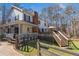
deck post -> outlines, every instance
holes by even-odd
[[[16,34],[16,41],[15,44],[16,42],[15,47],[18,49],[20,49],[19,45],[19,41],[20,29],[20,24],[18,24],[18,29],[19,27],[18,32],[19,32],[17,36]]]
[[[40,42],[38,38],[37,41],[37,55],[40,56],[41,56],[40,47]]]

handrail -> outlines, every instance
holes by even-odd
[[[59,36],[54,32],[53,33],[59,38],[57,39],[61,40]]]
[[[59,40],[55,39],[59,46],[61,47],[61,40],[58,35],[54,32],[53,31],[54,36],[58,38],[58,39]],[[58,41],[59,41],[59,42],[58,43]]]
[[[59,31],[58,31],[66,40],[70,40],[68,38]]]

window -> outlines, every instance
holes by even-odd
[[[24,21],[26,21],[26,14],[24,14]]]
[[[24,15],[24,21],[30,22],[30,16],[29,16],[25,14]]]
[[[15,21],[18,20],[19,20],[19,15],[15,16]]]
[[[9,27],[7,30],[7,33],[9,33]]]
[[[44,32],[44,29],[42,29],[42,32]]]
[[[15,15],[15,17],[15,22],[17,19]]]
[[[30,16],[30,22],[32,22],[32,16]]]
[[[9,27],[7,30],[7,33],[11,33],[11,29]]]
[[[19,14],[17,17],[17,20],[19,20]]]
[[[30,28],[29,30],[29,26],[27,29],[27,32],[29,32]]]
[[[26,18],[27,22],[30,22],[30,16],[26,15]]]
[[[19,28],[17,27],[14,28],[14,33],[18,33],[17,34],[19,33]]]
[[[46,26],[46,23],[43,24]]]
[[[28,16],[28,20],[30,23],[30,16]]]
[[[8,22],[11,22],[11,19],[8,19]]]

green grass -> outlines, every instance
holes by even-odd
[[[73,41],[74,44],[78,47],[79,47],[79,41]]]
[[[52,52],[56,53],[62,56],[72,56],[72,54],[66,53],[52,48],[47,49]]]
[[[30,56],[37,55],[37,49],[29,46],[29,52],[20,50],[20,52],[24,55]]]
[[[79,41],[72,41],[74,43],[74,45],[73,44],[70,44],[71,49],[68,50],[71,50],[72,52],[79,52]],[[76,45],[74,46],[74,45]],[[75,46],[77,46],[75,47]],[[77,48],[76,48],[77,47]]]
[[[27,46],[23,47],[20,47],[20,50],[24,52],[27,52]],[[28,46],[29,52],[31,52],[34,48],[30,46]]]
[[[40,40],[40,42],[47,44],[49,44],[53,46],[58,46],[56,42],[44,40]]]
[[[79,50],[74,50],[76,49],[70,51],[74,52],[79,52]]]
[[[27,51],[27,46],[20,47],[20,52],[24,55],[36,55],[37,54],[36,43],[35,41],[32,41],[28,43],[28,47],[29,51]]]

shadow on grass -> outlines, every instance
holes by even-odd
[[[22,47],[20,47],[20,50],[24,52],[31,52],[35,49],[36,49],[36,41],[32,41],[28,43],[28,48],[27,46],[27,45],[26,45]],[[29,51],[27,51],[27,50],[28,50]]]

